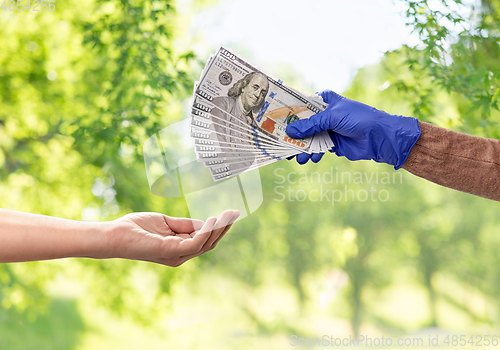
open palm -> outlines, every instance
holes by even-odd
[[[238,210],[228,210],[216,217],[211,217],[204,222],[200,220],[170,217],[159,213],[132,213],[114,221],[115,227],[108,236],[109,252],[109,257],[148,261],[176,267],[193,258],[213,249],[226,233],[240,214]]]

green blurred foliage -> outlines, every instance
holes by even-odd
[[[14,310],[8,309],[3,311],[0,332],[0,347],[3,349],[24,349],[63,350],[75,348],[78,342],[79,336],[85,329],[85,326],[76,304],[76,300],[66,299],[53,299],[48,305],[45,313],[35,318],[31,317],[24,312],[19,313]]]
[[[174,49],[175,31],[183,28],[172,1],[143,2],[139,1],[68,1],[56,4],[56,11],[39,13],[2,11],[0,34],[0,179],[0,207],[74,219],[98,220],[115,218],[132,211],[158,211],[184,217],[188,212],[183,202],[153,196],[149,191],[142,161],[142,143],[163,126],[181,117],[181,102],[192,88],[194,66],[198,67],[191,51],[182,51]],[[134,287],[133,276],[136,264],[125,261],[98,262],[82,260],[77,268],[90,286],[102,291],[91,296],[118,314],[125,313],[139,321],[150,323],[150,318],[166,300],[166,296],[178,270],[159,269],[153,265],[148,269],[156,272],[155,285],[151,288],[152,298],[138,309],[130,304],[130,300],[144,300],[143,292]],[[34,316],[47,310],[49,301],[44,286],[61,271],[71,276],[73,272],[61,269],[59,264],[30,263],[0,266],[2,305],[8,310],[17,308],[21,312],[28,310]]]
[[[500,51],[500,2],[496,0],[483,0],[479,2],[464,2],[460,0],[441,0],[437,1],[421,0],[401,0],[407,7],[406,15],[408,19],[408,23],[420,36],[422,45],[416,49],[405,49],[405,63],[410,69],[414,80],[409,82],[403,79],[398,82],[400,89],[406,90],[412,98],[414,106],[414,116],[424,117],[437,113],[432,107],[432,95],[438,91],[443,90],[453,96],[462,118],[463,130],[488,137],[499,138],[500,96],[500,66],[498,62]]]
[[[429,326],[456,328],[465,324],[469,331],[499,326],[500,279],[498,203],[433,185],[400,170],[371,162],[351,162],[327,153],[322,163],[303,166],[283,161],[260,169],[265,199],[258,211],[236,225],[215,250],[176,269],[135,261],[68,260],[0,265],[0,345],[8,349],[41,348],[79,348],[82,334],[92,334],[82,344],[96,349],[94,326],[113,332],[110,321],[122,327],[116,347],[134,347],[132,327],[124,323],[126,319],[168,335],[159,342],[189,348],[267,348],[290,335],[328,329],[329,320],[344,320],[354,335],[367,323],[388,334],[401,334]],[[142,159],[142,142],[160,129],[181,118],[183,106],[204,58],[197,58],[179,41],[188,20],[180,15],[172,1],[69,1],[57,4],[57,11],[40,14],[0,12],[0,96],[0,207],[76,219],[110,220],[131,211],[156,211],[183,217],[189,213],[182,199],[156,197],[150,193]],[[499,1],[485,1],[471,12],[468,30],[450,30],[464,23],[461,11],[435,10],[424,0],[407,2],[409,21],[422,36],[422,46],[387,53],[379,65],[362,68],[344,95],[395,114],[410,115],[435,124],[481,136],[498,136]],[[294,86],[304,86],[297,71],[281,65],[282,71],[270,71]],[[112,314],[105,323],[96,316],[103,309]],[[63,321],[68,332],[63,335],[57,331]],[[209,6],[210,1],[192,2],[193,6]],[[321,317],[325,325],[317,329],[316,319]],[[57,295],[73,295],[69,302]],[[194,325],[200,337],[192,337]]]

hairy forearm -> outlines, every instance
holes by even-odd
[[[500,140],[481,138],[460,133],[437,127],[431,124],[420,122],[422,133],[419,139],[413,148],[403,168],[416,175],[443,186],[494,200],[500,201]]]
[[[58,218],[3,209],[0,209],[0,262],[16,262],[53,259],[71,257],[89,257],[96,258],[105,257],[107,232],[111,228],[107,222],[85,222]]]

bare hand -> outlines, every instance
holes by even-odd
[[[179,266],[188,260],[215,248],[217,244],[227,232],[241,213],[236,210],[228,210],[216,217],[211,217],[204,222],[200,220],[170,217],[159,213],[133,213],[111,222],[114,226],[108,235],[108,258],[122,258],[147,261],[175,267]]]

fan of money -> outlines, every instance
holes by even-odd
[[[326,109],[327,105],[318,95],[308,96],[290,87],[259,69],[237,54],[222,46],[215,54],[210,56],[202,73],[199,82],[195,83],[191,117],[191,136],[194,140],[197,160],[209,168],[214,181],[219,181],[303,152],[312,153],[325,152],[335,146],[326,131],[305,139],[291,139],[285,132],[286,126],[293,121],[309,117]]]

